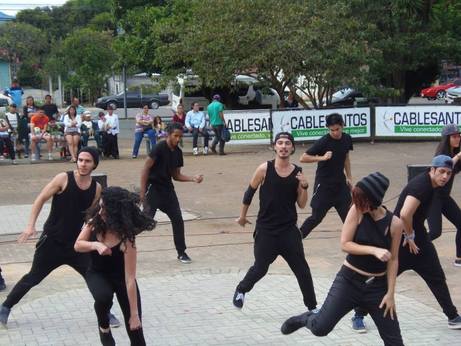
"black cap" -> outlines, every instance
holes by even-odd
[[[385,194],[389,186],[389,179],[379,172],[375,172],[365,177],[359,181],[356,185],[358,187],[365,193],[371,202],[373,207],[377,207],[381,205]]]
[[[77,159],[80,154],[80,153],[85,152],[89,153],[92,157],[95,165],[94,169],[96,169],[99,163],[99,152],[97,148],[90,146],[88,147],[84,147],[79,150],[77,154]]]

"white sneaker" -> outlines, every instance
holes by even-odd
[[[51,160],[49,161],[53,160],[53,157],[51,153],[48,153],[48,160]]]
[[[6,158],[2,155],[0,155],[0,160],[4,160]]]
[[[198,148],[196,147],[194,148],[193,149],[193,155],[196,156],[198,155]]]
[[[204,147],[203,150],[203,155],[207,155],[209,150],[208,147]]]
[[[15,165],[17,165],[17,161],[16,160],[12,160],[12,164]]]

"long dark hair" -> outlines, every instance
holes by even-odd
[[[134,243],[136,235],[146,230],[152,230],[155,226],[155,221],[145,213],[141,211],[138,205],[140,200],[138,195],[120,187],[108,187],[103,190],[100,198],[103,205],[104,221],[100,213],[101,208],[100,204],[96,203],[86,211],[86,222],[92,227],[96,234],[100,234],[104,237],[108,230],[117,234],[125,244],[127,240]]]
[[[442,136],[442,137],[436,149],[435,156],[440,155],[446,155],[452,157],[453,157],[460,152],[460,148],[458,147],[451,150],[450,141],[450,136],[452,135],[445,135],[447,136]]]

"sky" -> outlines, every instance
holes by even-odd
[[[0,0],[0,12],[10,15],[16,15],[17,12],[23,9],[32,9],[36,7],[49,6],[59,6],[64,4],[68,0]]]

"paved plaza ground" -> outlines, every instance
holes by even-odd
[[[234,221],[240,210],[242,195],[256,166],[273,156],[267,146],[229,147],[227,156],[190,156],[190,143],[186,141],[184,174],[205,174],[203,184],[176,183],[176,188],[186,220],[186,240],[193,263],[186,265],[177,262],[170,225],[162,215],[155,231],[143,233],[138,240],[138,278],[143,304],[143,324],[148,345],[293,345],[302,344],[325,345],[382,345],[381,340],[371,319],[367,317],[368,333],[360,336],[350,329],[350,314],[345,317],[331,334],[318,339],[305,329],[287,337],[280,334],[280,326],[287,317],[303,312],[302,298],[295,279],[286,263],[280,258],[275,261],[268,273],[247,296],[243,311],[233,308],[232,298],[235,287],[253,261],[252,225],[242,229]],[[0,345],[99,345],[96,320],[90,295],[82,278],[68,267],[61,267],[30,292],[12,311],[7,330],[0,328]],[[8,285],[7,290],[0,293],[0,300],[4,299],[11,288],[29,269],[34,249],[34,241],[19,245],[15,240],[24,227],[32,202],[40,190],[55,173],[73,168],[73,164],[62,162],[31,164],[24,161],[15,167],[0,161],[1,190],[0,200],[0,263]],[[445,316],[422,279],[412,272],[407,272],[398,278],[396,290],[397,308],[405,345],[461,345],[461,331],[448,330]],[[355,180],[377,169],[390,178],[391,184],[385,199],[387,207],[394,208],[397,196],[407,180],[406,164],[428,163],[436,146],[435,142],[408,143],[357,143],[351,155],[352,170]],[[332,210],[323,222],[304,242],[306,256],[312,271],[318,300],[322,302],[345,256],[340,249],[339,240],[341,225],[339,218]],[[107,173],[109,185],[119,185],[132,190],[138,186],[143,157],[134,160],[130,158],[131,139],[124,137],[121,141],[121,160],[102,160],[97,171]],[[455,228],[445,220],[442,237],[435,242],[455,304],[461,307],[461,269],[453,266]],[[120,345],[128,345],[125,329],[119,328],[113,333]],[[457,201],[461,201],[461,182],[456,178],[453,194]],[[302,165],[312,184],[316,165]],[[258,204],[256,196],[249,212],[254,222]],[[298,211],[300,222],[310,214],[310,207]],[[307,147],[299,145],[293,158],[295,162]],[[121,313],[116,302],[113,309],[120,318]],[[37,224],[43,225],[44,217]]]

